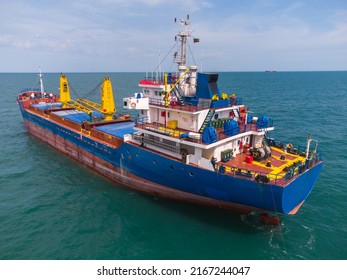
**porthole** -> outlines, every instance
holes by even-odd
[[[173,170],[174,169],[172,165],[170,166],[170,170]]]
[[[154,164],[156,164],[156,160],[154,158],[153,163]]]
[[[194,176],[193,172],[189,172],[189,174],[192,178]]]

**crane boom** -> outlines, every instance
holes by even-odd
[[[113,120],[112,115],[116,112],[113,93],[111,81],[110,81],[109,77],[105,77],[101,86],[101,103],[97,103],[86,99],[80,98],[77,99],[78,102],[84,106],[92,110],[97,111],[103,114],[104,114],[104,119],[107,120]]]
[[[112,84],[109,77],[105,77],[107,78],[104,78],[103,83],[101,87],[101,110],[105,117],[105,120],[112,120],[112,115],[116,112],[112,87]]]
[[[92,119],[92,115],[93,111],[79,103],[71,99],[69,87],[68,80],[65,75],[61,74],[60,79],[60,89],[59,87],[60,93],[60,101],[62,102],[63,108],[71,108],[80,110],[86,113],[90,116],[90,120]]]
[[[112,115],[116,112],[114,98],[113,94],[112,85],[109,77],[104,78],[101,87],[101,104],[81,98],[79,98],[75,101],[71,99],[68,81],[65,75],[61,74],[60,79],[60,100],[62,103],[64,108],[74,108],[82,111],[87,113],[91,116],[94,110],[103,114],[104,114],[104,120],[108,121],[113,119]]]
[[[78,98],[77,101],[78,102],[83,105],[93,110],[99,111],[100,112],[102,111],[101,106],[101,104],[95,102],[82,98]]]

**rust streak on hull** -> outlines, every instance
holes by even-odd
[[[119,168],[60,137],[26,120],[25,121],[25,125],[29,133],[35,137],[55,148],[74,159],[90,168],[114,182],[118,183],[124,187],[145,193],[150,195],[168,199],[181,201],[211,207],[216,207],[222,209],[244,213],[248,213],[254,211],[263,211],[265,210],[246,206],[235,203],[220,201],[206,197],[199,196],[189,193],[163,186],[134,175],[126,170]]]

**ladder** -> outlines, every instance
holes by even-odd
[[[180,104],[180,105],[184,106],[185,105],[184,100],[180,93],[178,87],[177,89],[177,85],[173,88],[172,89],[172,90],[178,99]]]
[[[206,127],[207,126],[209,125],[213,116],[215,112],[216,111],[212,108],[210,108],[208,113],[200,129],[199,128],[199,133],[202,133]]]
[[[240,118],[240,114],[238,108],[233,108],[232,110],[234,114],[234,116],[238,118],[239,119]]]

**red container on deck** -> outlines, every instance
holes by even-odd
[[[253,163],[253,157],[251,156],[247,156],[246,159],[246,163],[251,164]]]

